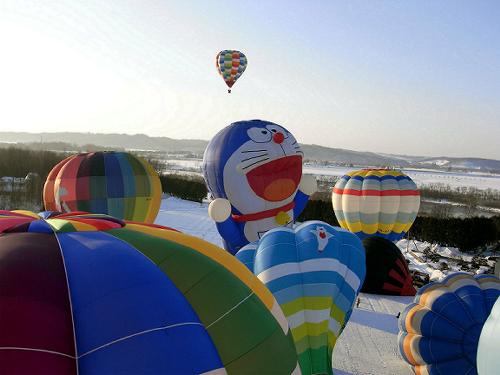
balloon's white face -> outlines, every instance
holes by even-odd
[[[257,212],[282,206],[292,201],[298,188],[302,173],[302,159],[303,153],[293,135],[280,126],[274,124],[263,127],[254,127],[247,130],[247,134],[250,140],[241,145],[229,158],[223,170],[224,189],[231,204],[243,214]]]

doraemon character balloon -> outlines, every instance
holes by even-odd
[[[290,225],[305,207],[309,196],[316,190],[316,182],[313,176],[302,176],[302,163],[303,153],[294,136],[283,127],[271,122],[259,120],[235,122],[222,130],[211,140],[205,151],[203,163],[203,172],[209,191],[215,199],[209,206],[209,215],[216,223],[218,231],[223,238],[226,250],[234,254],[243,246],[258,239],[269,230],[279,226]]]

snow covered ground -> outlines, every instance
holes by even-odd
[[[413,374],[410,368],[400,355],[397,343],[398,327],[397,313],[403,310],[405,306],[412,302],[413,297],[386,296],[360,293],[360,301],[359,308],[355,308],[348,323],[335,346],[332,361],[335,374],[342,375],[346,374],[385,375]]]
[[[396,297],[365,294],[360,293],[360,306],[354,310],[350,320],[335,346],[333,356],[333,366],[337,375],[371,374],[376,375],[404,375],[413,373],[400,356],[397,344],[397,338],[398,328],[396,314],[412,301],[412,297]],[[222,247],[222,242],[219,236],[214,223],[208,216],[206,203],[201,204],[170,197],[162,200],[161,208],[155,223],[170,227],[204,239]]]
[[[420,186],[424,185],[439,184],[448,185],[453,188],[458,187],[474,187],[480,189],[493,189],[500,190],[500,175],[496,174],[490,174],[483,172],[448,172],[439,170],[423,168],[421,169],[408,168],[402,170],[408,175]],[[325,166],[321,165],[305,164],[302,172],[308,174],[312,174],[320,176],[342,176],[351,170],[361,168],[352,168],[340,166]],[[170,159],[164,161],[169,164],[171,170],[180,170],[197,171],[201,174],[202,160],[196,159]]]
[[[416,270],[429,275],[431,281],[439,281],[451,273],[458,272],[466,272],[472,274],[481,274],[494,269],[495,261],[483,259],[480,263],[474,262],[474,256],[470,254],[463,252],[456,248],[444,246],[413,240],[402,239],[396,243],[399,248],[409,263],[410,270]],[[435,256],[434,261],[426,260],[425,250],[429,251],[429,254]],[[489,255],[494,255],[491,251],[486,251],[481,254],[483,258]],[[443,264],[447,265],[443,269]]]
[[[439,184],[448,185],[453,188],[458,187],[474,187],[480,189],[493,189],[500,190],[500,175],[483,173],[472,172],[468,173],[464,172],[450,172],[428,169],[401,169],[420,186],[424,185]],[[352,168],[337,166],[324,166],[304,165],[303,173],[328,176],[336,176],[341,177],[349,171],[357,168]]]

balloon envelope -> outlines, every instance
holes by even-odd
[[[276,298],[288,320],[294,338],[302,374],[332,373],[331,358],[334,345],[350,317],[353,305],[365,275],[365,260],[361,241],[353,234],[319,221],[310,221],[302,224],[294,229],[284,228],[277,228],[267,232],[257,244],[251,244],[239,251],[236,255],[266,285]]]
[[[495,305],[494,305],[488,318],[482,329],[478,347],[477,360],[478,373],[481,375],[492,375],[497,374],[500,368],[500,357],[499,353],[500,339],[500,298],[497,298]]]
[[[340,226],[358,235],[361,239],[371,236],[379,236],[394,241],[401,239],[406,234],[416,218],[420,203],[420,193],[412,179],[400,171],[381,169],[364,169],[350,172],[342,177],[336,184],[332,192],[332,201],[335,214]]]
[[[367,293],[391,295],[414,296],[417,292],[413,286],[413,280],[406,261],[399,248],[392,242],[380,237],[370,237],[363,240],[363,244],[366,256],[366,276],[361,291]]]
[[[154,221],[158,213],[161,201],[161,185],[158,175],[147,161],[129,153],[121,152],[95,152],[75,155],[68,157],[56,165],[49,174],[44,187],[44,203],[46,211],[82,211],[107,214],[123,219],[150,223]]]
[[[403,357],[413,368],[417,374],[477,374],[476,359],[479,338],[484,324],[495,302],[500,294],[500,280],[492,275],[478,275],[474,276],[463,273],[456,273],[448,276],[441,282],[431,283],[421,288],[416,294],[414,303],[406,307],[400,318],[399,348]]]
[[[234,50],[223,50],[217,54],[216,59],[216,67],[219,73],[222,77],[228,87],[231,88],[234,84],[244,72],[247,66],[247,58],[242,52]]]
[[[229,200],[230,206],[230,216],[223,222],[217,222],[217,228],[224,240],[226,249],[235,254],[242,246],[259,239],[266,231],[280,226],[291,225],[306,205],[309,196],[298,189],[302,179],[302,163],[303,153],[293,135],[283,127],[271,122],[259,120],[235,122],[218,132],[209,143],[204,153],[203,166],[204,177],[208,188],[213,197]]]
[[[105,215],[87,214],[52,214],[46,221],[32,214],[0,212],[0,312],[0,373],[93,374],[162,374],[241,373],[291,373],[297,366],[295,350],[286,320],[270,292],[240,263],[225,251],[200,239],[154,225],[125,222]]]

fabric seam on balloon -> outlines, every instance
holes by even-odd
[[[67,354],[60,352],[43,349],[32,348],[22,347],[0,347],[0,350],[18,350],[31,351],[47,353],[52,354],[59,355],[73,359],[78,359],[76,358],[78,357]]]
[[[249,294],[249,295],[235,305],[230,309],[223,314],[214,321],[208,325],[206,326],[207,332],[209,328],[227,315],[243,303],[255,294],[253,291]]]
[[[116,339],[100,346],[90,350],[83,354],[78,356],[77,359],[79,359],[83,357],[91,354],[99,350],[117,343],[140,335],[145,334],[152,332],[163,330],[180,326],[191,325],[198,325],[203,327],[203,324],[199,322],[181,322],[183,323],[178,323],[171,325],[153,328],[146,330],[138,332]]]
[[[79,373],[79,364],[77,359],[78,357],[78,351],[76,335],[75,323],[74,319],[73,308],[71,292],[69,284],[69,280],[66,265],[66,260],[65,260],[61,244],[59,240],[58,234],[52,226],[47,222],[47,223],[52,230],[58,245],[61,258],[64,270],[66,282],[70,311],[71,318],[73,331],[74,349],[76,358],[75,359],[76,375],[80,374]]]

